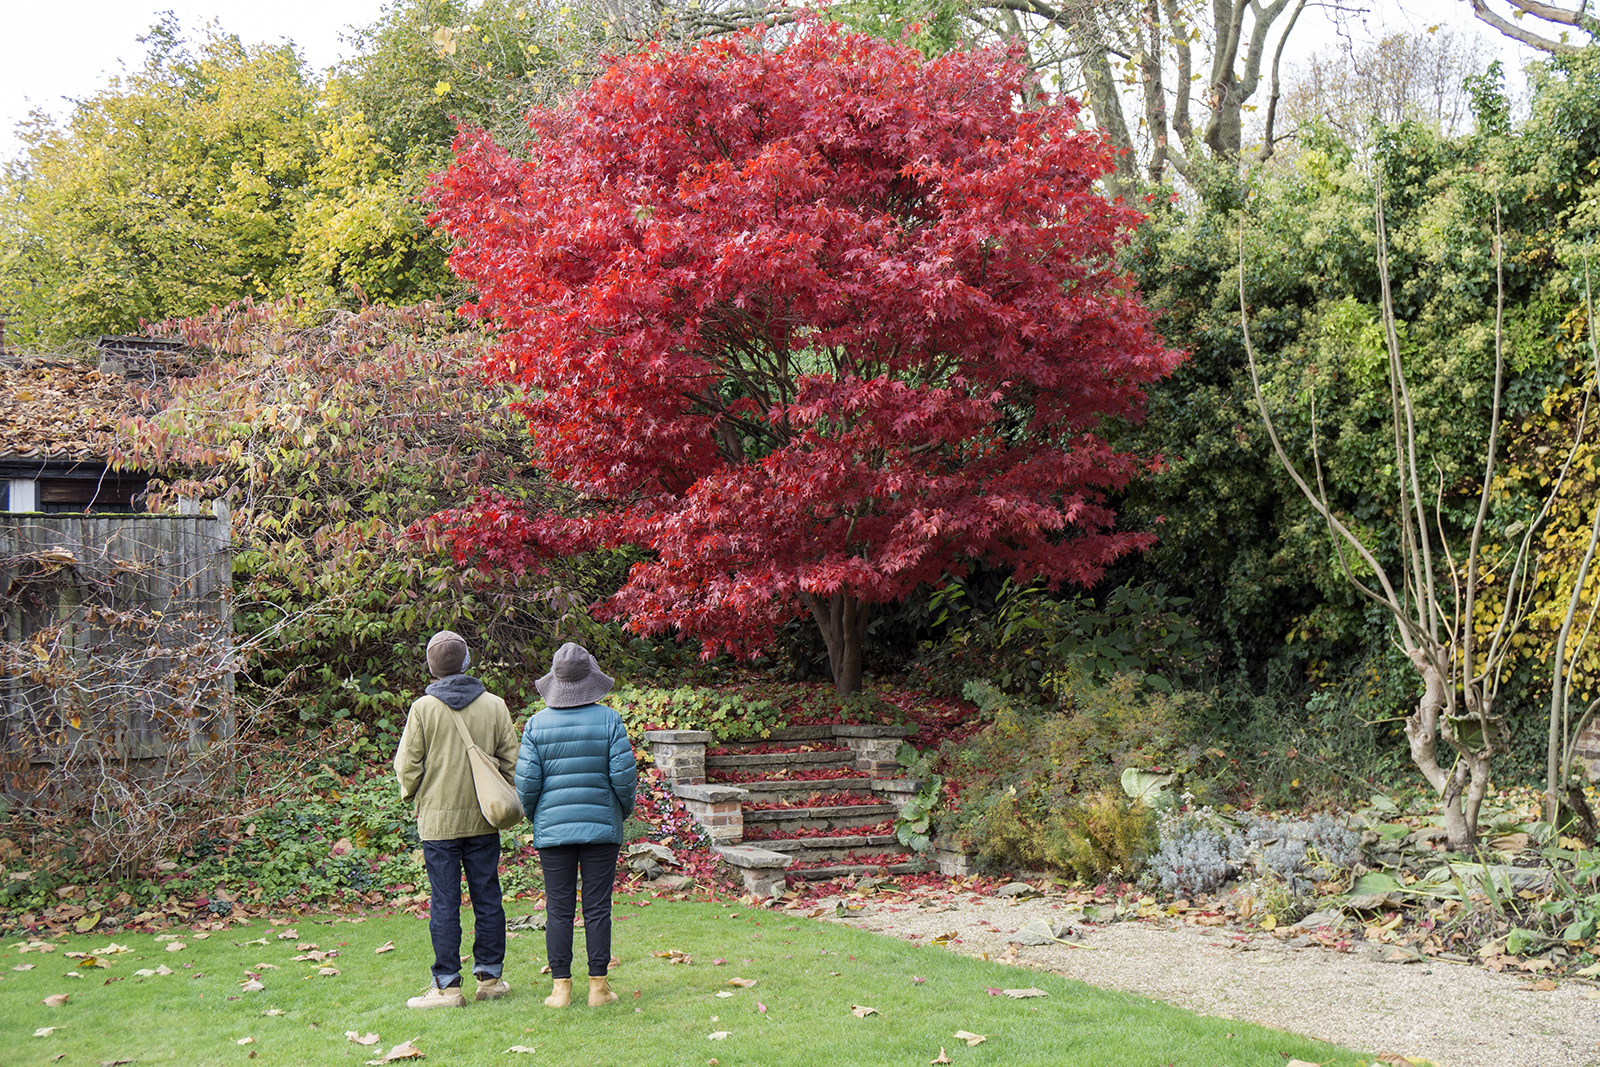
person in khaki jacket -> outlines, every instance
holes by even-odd
[[[497,999],[510,991],[502,976],[506,943],[506,927],[498,869],[501,836],[481,814],[465,745],[455,724],[452,708],[459,712],[474,743],[493,756],[508,780],[515,768],[520,742],[504,699],[488,692],[481,681],[464,673],[471,660],[465,639],[451,631],[440,631],[428,642],[426,660],[434,680],[410,708],[394,762],[403,801],[413,802],[431,891],[429,930],[435,955],[430,986],[420,995],[406,1001],[410,1009],[465,1005],[461,973],[460,884],[464,871],[475,919],[473,962],[477,1000]]]

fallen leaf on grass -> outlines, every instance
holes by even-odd
[[[113,942],[102,948],[93,950],[93,955],[99,956],[116,955],[130,952],[132,950],[128,946],[122,945]]]
[[[37,1037],[45,1037],[49,1036],[56,1030],[64,1028],[62,1025],[55,1026],[43,1027],[35,1030],[32,1036]]]
[[[318,977],[327,977],[338,976],[341,972],[337,968],[330,966],[322,966],[316,972]]]
[[[914,983],[919,985],[927,983],[927,978],[918,976],[912,976]]]
[[[59,1007],[65,1005],[68,1001],[70,994],[63,993],[48,996],[43,999],[42,1003],[51,1007]]]
[[[762,1002],[758,1000],[757,1003],[757,1007],[758,1013],[765,1014],[767,1011],[767,1006]]]
[[[19,972],[24,972],[32,969],[36,966],[33,964],[20,964],[12,967],[11,970]]]
[[[677,949],[670,949],[665,951],[653,953],[652,955],[659,958],[666,958],[669,964],[688,964],[692,963],[692,958],[689,954]]]
[[[929,1060],[930,1064],[949,1064],[952,1062],[948,1056],[945,1048],[941,1045],[939,1054],[935,1059]]]
[[[720,966],[726,964],[726,959],[719,957],[711,960],[711,964],[714,966]]]
[[[986,1041],[986,1035],[982,1035],[962,1030],[957,1030],[953,1036],[966,1042],[969,1047],[973,1047]]]
[[[261,1014],[264,1016],[277,1016],[286,1014],[285,1009],[274,1008],[264,1010]]]
[[[345,1035],[349,1041],[365,1046],[373,1045],[378,1043],[381,1037],[376,1033],[369,1033],[365,1035],[361,1035],[358,1031],[353,1030],[351,1031],[346,1031]]]
[[[505,1053],[523,1053],[530,1054],[536,1052],[536,1048],[518,1044],[505,1049]]]
[[[292,929],[281,931],[276,935],[278,940],[295,940],[299,937],[297,931]]]
[[[124,1065],[136,1062],[131,1059],[117,1059],[109,1061],[99,1061],[99,1067],[121,1067]]]
[[[724,1040],[732,1033],[729,1031],[722,1031],[715,1031],[707,1035],[708,1039],[713,1040]]]
[[[734,992],[723,990],[725,991],[718,991],[715,996],[722,999],[730,998],[736,995]]]
[[[245,992],[258,992],[264,990],[266,986],[257,979],[251,979],[241,983],[241,990]]]
[[[237,1039],[235,1043],[241,1046],[252,1044],[254,1043],[254,1037],[248,1037]]]
[[[211,934],[207,932],[197,932],[192,935],[192,940],[204,940],[209,938]]]
[[[374,954],[382,954],[394,951],[395,947],[394,942],[391,940],[374,950]]]
[[[184,942],[178,941],[173,941],[166,945],[165,951],[170,952],[184,951],[187,946]]]
[[[726,984],[736,986],[743,988],[753,988],[758,984],[758,980],[740,977],[736,977],[729,980]]]
[[[1015,999],[1019,999],[1048,996],[1048,992],[1032,987],[1019,989],[1005,989],[1001,991],[1006,996]]]
[[[380,1059],[365,1062],[379,1065],[403,1059],[420,1059],[425,1058],[424,1053],[414,1045],[415,1038],[396,1045]]]
[[[1284,1067],[1324,1067],[1324,1065],[1301,1060],[1296,1058],[1291,1058],[1284,1063]]]
[[[263,937],[261,938],[241,943],[235,943],[236,947],[245,947],[253,945],[257,945],[266,946],[268,943],[267,938]]]
[[[858,1018],[865,1018],[870,1015],[876,1014],[880,1014],[877,1009],[865,1006],[855,1005],[851,1009],[851,1014]]]
[[[35,940],[22,945],[18,949],[19,953],[37,952],[48,953],[56,951],[58,947],[56,944]]]
[[[994,996],[998,996],[1002,995],[1003,990],[993,987],[986,987],[984,991],[989,995]]]

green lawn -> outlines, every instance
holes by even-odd
[[[535,1065],[723,1065],[927,1064],[944,1046],[953,1064],[1046,1065],[1053,1067],[1282,1067],[1287,1058],[1355,1067],[1368,1059],[1321,1043],[1235,1021],[1201,1017],[1151,1001],[830,924],[744,906],[654,901],[648,906],[618,900],[614,952],[624,961],[611,976],[622,1001],[606,1008],[545,1009],[542,932],[522,932],[510,941],[506,976],[514,988],[505,1000],[423,1012],[408,1011],[403,1000],[424,988],[431,956],[424,919],[381,915],[356,923],[324,917],[275,928],[259,920],[213,932],[201,941],[180,927],[181,952],[149,933],[67,938],[52,953],[22,952],[13,937],[0,950],[0,1060],[9,1065],[186,1064],[362,1064],[413,1038],[429,1063]],[[319,976],[316,961],[293,961],[304,941],[337,952],[337,975]],[[132,951],[106,957],[109,968],[88,968],[64,954],[105,948],[114,942]],[[987,989],[1042,988],[1046,997],[1012,999]],[[346,1031],[380,1034],[382,1042],[365,1048],[346,1039]],[[972,1048],[952,1035],[960,1029],[988,1037]],[[259,974],[264,990],[243,992],[248,970]],[[687,952],[693,962],[674,964],[653,953]],[[70,993],[68,1004],[49,1008],[44,996]],[[734,976],[758,980],[753,989],[727,985]],[[141,977],[134,972],[163,966],[174,973]],[[854,1005],[878,1009],[863,1019],[851,1014]],[[392,939],[394,951],[374,951]]]

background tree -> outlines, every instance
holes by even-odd
[[[534,555],[574,544],[632,542],[650,550],[611,605],[643,632],[674,628],[702,639],[706,650],[758,651],[785,620],[807,613],[820,625],[840,693],[860,687],[862,637],[872,609],[982,559],[1052,584],[1093,582],[1107,562],[1151,540],[1118,528],[1106,499],[1147,462],[1109,447],[1096,431],[1108,419],[1138,419],[1143,385],[1168,373],[1180,357],[1157,343],[1135,291],[1112,258],[1139,218],[1093,190],[1110,161],[1105,142],[1078,127],[1070,102],[1018,113],[1012,101],[1031,88],[1023,66],[989,52],[957,52],[927,62],[911,49],[811,23],[781,49],[760,48],[760,38],[706,43],[683,55],[657,50],[622,60],[565,110],[535,112],[532,160],[516,159],[482,136],[466,137],[438,189],[440,221],[458,242],[451,265],[480,292],[476,313],[494,319],[503,336],[485,365],[491,377],[521,389],[541,466],[609,511],[582,523],[547,522],[526,551]],[[457,527],[458,553],[471,558],[485,523]]]
[[[1437,25],[1422,33],[1388,34],[1374,44],[1358,48],[1338,48],[1316,52],[1292,78],[1282,101],[1281,116],[1286,136],[1317,121],[1326,125],[1346,146],[1359,153],[1371,148],[1375,127],[1397,128],[1406,121],[1418,122],[1445,136],[1470,132],[1471,101],[1463,88],[1466,79],[1481,74],[1485,65],[1482,39]]]
[[[0,298],[11,311],[18,341],[33,343],[135,329],[140,319],[157,320],[276,291],[291,259],[293,216],[315,157],[313,121],[315,90],[292,47],[253,47],[211,29],[192,50],[169,17],[142,39],[149,49],[144,66],[79,104],[63,128],[40,116],[23,128],[24,158],[9,165],[5,180],[5,245],[0,254]]]
[[[1564,7],[1535,0],[1505,0],[1504,7],[1510,11],[1498,10],[1486,0],[1467,0],[1475,17],[1507,37],[1553,55],[1569,55],[1579,53],[1586,43],[1593,42],[1600,33],[1600,19],[1590,12],[1587,0],[1581,0],[1572,7]]]

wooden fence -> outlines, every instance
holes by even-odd
[[[50,779],[77,775],[126,773],[142,763],[157,773],[169,773],[189,757],[233,736],[230,524],[227,508],[219,502],[210,515],[0,514],[0,635],[0,760],[11,770],[6,791],[39,788],[41,771]]]

